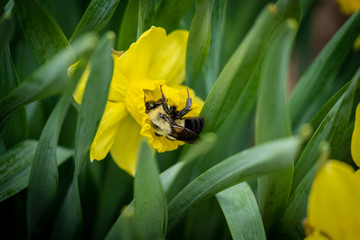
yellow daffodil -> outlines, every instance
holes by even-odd
[[[357,166],[359,166],[360,168],[360,104],[358,104],[356,109],[355,118],[355,124],[352,137],[351,146],[351,151],[352,157]]]
[[[109,91],[108,99],[103,116],[90,150],[90,160],[103,160],[109,152],[117,164],[131,175],[135,174],[137,155],[142,137],[146,137],[150,145],[159,152],[170,151],[176,149],[185,142],[169,140],[163,136],[156,136],[154,130],[149,121],[148,116],[145,112],[145,101],[161,99],[160,85],[170,106],[175,105],[179,109],[185,108],[188,92],[192,100],[192,110],[185,117],[199,116],[203,103],[201,99],[195,96],[193,91],[181,85],[185,77],[185,60],[188,32],[184,30],[177,30],[167,35],[163,28],[153,27],[141,35],[139,39],[124,53],[120,52],[113,54],[114,64],[114,71]],[[85,71],[74,94],[75,100],[80,104],[83,95],[88,75]]]
[[[360,8],[360,0],[336,0],[336,1],[338,4],[342,13],[346,15],[351,15],[358,11]],[[354,51],[358,51],[360,48],[360,36],[358,36],[353,45]]]
[[[339,6],[341,11],[345,14],[347,15],[351,15],[357,11],[360,7],[360,1],[358,0],[336,0]]]
[[[332,160],[326,163],[319,171],[316,175],[313,182],[311,192],[309,196],[308,207],[308,213],[305,227],[307,234],[306,240],[315,239],[350,240],[360,239],[360,170],[354,171],[352,167],[343,162]],[[353,132],[351,148],[354,161],[360,167],[360,103],[356,111],[354,132]]]

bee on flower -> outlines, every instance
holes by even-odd
[[[90,149],[90,161],[104,159],[109,152],[119,167],[131,174],[135,174],[138,149],[142,138],[146,137],[150,145],[159,152],[171,151],[188,142],[194,141],[202,129],[204,122],[199,116],[203,103],[201,99],[195,96],[194,91],[182,85],[185,78],[185,66],[188,31],[182,30],[176,30],[167,35],[164,29],[159,27],[152,27],[141,35],[139,39],[125,52],[114,51],[113,55],[114,65],[114,70],[106,106],[97,132]],[[74,93],[75,100],[80,104],[89,73],[85,71]],[[153,103],[163,111],[155,119],[153,110],[149,107]],[[164,124],[157,127],[155,121],[160,121]],[[192,135],[185,138],[184,134]]]

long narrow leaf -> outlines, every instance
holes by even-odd
[[[121,0],[92,0],[78,25],[71,38],[71,40],[74,39],[84,33],[92,31],[98,32],[103,29],[110,20],[114,13],[120,1]]]
[[[100,122],[105,106],[107,99],[109,87],[113,72],[113,61],[111,51],[114,44],[115,36],[112,32],[107,32],[101,39],[95,50],[91,60],[90,73],[82,100],[77,126],[75,140],[75,151],[74,155],[75,161],[75,167],[74,176],[61,208],[62,209],[57,217],[53,231],[52,236],[58,235],[63,239],[76,239],[82,221],[80,197],[78,182],[78,177],[82,165],[86,158]]]
[[[299,15],[299,5],[298,1],[292,1],[284,0],[278,2],[276,6],[272,5],[265,9],[258,18],[253,27],[226,65],[220,74],[206,100],[203,108],[201,114],[207,121],[204,131],[209,130],[216,131],[227,118],[237,101],[243,93],[245,88],[255,71],[259,63],[262,61],[264,53],[273,39],[274,36],[288,17],[298,19]]]
[[[307,172],[314,164],[317,158],[317,151],[319,146],[322,141],[328,141],[331,149],[341,143],[342,137],[350,122],[351,112],[353,108],[353,104],[355,93],[358,88],[360,80],[360,68],[353,78],[350,85],[348,87],[345,92],[329,112],[316,130],[296,162],[294,171],[294,175],[292,189],[292,193],[296,189],[298,185],[305,176]]]
[[[64,202],[59,211],[59,214],[56,219],[53,227],[50,239],[79,239],[79,230],[81,226],[82,219],[82,215],[80,197],[78,185],[78,181],[76,177],[74,177],[71,183],[69,188],[66,193],[65,197]]]
[[[27,124],[27,120],[25,108],[24,107],[17,110],[10,119],[1,133],[1,137],[2,137],[6,148],[9,148],[15,144],[21,141],[26,139],[28,134]],[[0,99],[4,98],[13,90],[19,85],[19,81],[17,75],[14,65],[12,61],[9,48],[7,48],[4,52],[2,56],[0,56]]]
[[[12,37],[15,27],[14,19],[13,19],[12,15],[6,14],[0,18],[0,37],[1,35],[0,42],[0,56],[2,56],[4,51],[5,50],[7,45],[10,41]]]
[[[109,240],[116,240],[120,239],[127,240],[138,240],[143,239],[137,230],[136,226],[135,213],[133,203],[125,208],[104,239]]]
[[[150,148],[146,142],[142,142],[139,152],[137,169],[134,184],[134,199],[135,213],[140,232],[145,239],[163,239],[166,232],[167,208],[166,198],[161,183],[158,170]]]
[[[137,38],[138,18],[139,0],[129,0],[124,14],[118,35],[117,40],[117,50],[124,50],[128,49],[131,44],[136,41]]]
[[[338,70],[351,48],[353,43],[360,32],[360,12],[358,11],[347,21],[331,40],[321,52],[301,78],[292,93],[289,100],[289,105],[291,121],[293,129],[298,129],[304,123],[309,122],[322,106],[331,96],[334,92],[326,91],[326,86],[330,85]]]
[[[94,52],[91,62],[90,73],[85,90],[81,105],[80,112],[78,119],[76,134],[75,138],[76,142],[75,149],[75,162],[76,174],[79,174],[80,169],[96,133],[98,127],[107,101],[108,91],[113,73],[113,59],[111,54],[111,50],[114,44],[115,36],[112,32],[107,32],[100,41]]]
[[[236,154],[216,165],[194,180],[169,203],[169,218],[168,227],[170,231],[190,208],[202,200],[238,183],[281,169],[285,169],[292,165],[292,161],[297,152],[300,142],[298,138],[287,138],[270,142],[269,142]]]
[[[42,132],[32,165],[29,183],[27,203],[29,231],[39,236],[40,230],[44,223],[44,215],[48,210],[53,200],[57,190],[58,178],[58,173],[56,157],[56,148],[61,127],[71,101],[70,96],[64,96],[58,103],[56,107],[50,116]]]
[[[65,36],[62,31],[53,18],[40,3],[34,0],[29,0],[25,1],[19,0],[15,0],[16,9],[19,22],[23,33],[25,37],[29,43],[34,54],[39,58],[40,62],[44,62],[48,60],[61,50],[69,46],[69,44]]]
[[[261,217],[255,197],[251,189],[247,183],[241,183],[216,194],[216,197],[223,211],[232,235],[232,238],[236,240],[245,239],[266,239],[265,232]]]
[[[137,38],[138,37],[149,28],[151,27],[153,23],[153,19],[155,12],[155,5],[156,1],[154,0],[139,0],[139,11],[138,34]]]
[[[286,81],[287,71],[290,59],[292,42],[297,28],[297,23],[293,20],[288,20],[282,27],[268,51],[262,67],[262,75],[260,91],[257,111],[256,144],[260,144],[278,138],[290,136],[290,124],[286,108],[285,98],[286,86]],[[265,228],[268,234],[278,219],[289,198],[293,173],[293,165],[288,168],[269,175],[258,178],[258,190],[259,206],[262,216]]]
[[[280,219],[276,229],[276,239],[304,239],[305,235],[304,228],[302,221],[306,218],[307,206],[308,199],[311,188],[312,183],[316,172],[321,164],[327,160],[329,155],[329,145],[324,143],[320,147],[320,155],[318,159],[318,164],[313,165],[296,189]]]
[[[187,45],[186,58],[186,76],[187,86],[194,87],[197,78],[207,57],[208,52],[210,43],[211,16],[212,6],[211,0],[197,0],[196,10],[190,29],[188,41]]]
[[[186,12],[190,7],[193,2],[193,0],[184,0],[180,1],[176,0],[160,0],[158,5],[159,5],[156,12],[155,23],[156,26],[165,28],[167,32],[170,32],[175,29],[180,21],[180,19],[184,16]]]
[[[31,102],[39,99],[57,94],[64,93],[68,81],[67,72],[68,67],[73,63],[73,54],[80,56],[85,54],[92,50],[97,42],[97,38],[94,34],[89,34],[80,39],[73,44],[71,48],[69,47],[63,51],[59,52],[55,57],[42,66],[28,78],[17,88],[13,91],[5,98],[0,101],[0,130],[2,127],[6,120],[13,111]]]
[[[227,0],[214,0],[211,17],[211,26],[210,43],[208,56],[207,61],[204,67],[206,68],[205,75],[205,81],[207,92],[208,94],[219,74],[220,70],[220,62],[221,54],[223,50],[222,48],[224,31],[225,25],[226,14]]]
[[[48,221],[46,213],[49,212],[49,209],[52,204],[57,191],[58,179],[58,171],[56,157],[56,150],[61,128],[72,99],[72,93],[85,68],[87,61],[81,61],[77,70],[69,82],[66,94],[61,98],[52,112],[41,134],[32,165],[30,175],[27,201],[28,221],[29,230],[31,235],[33,234],[37,237],[41,236],[44,224]]]
[[[30,174],[32,160],[33,160],[38,143],[37,141],[33,140],[27,140],[19,143],[14,146],[2,155],[0,157],[0,202],[14,195],[27,187]],[[72,150],[60,147],[58,147],[56,154],[57,164],[59,165],[71,157],[73,153]]]

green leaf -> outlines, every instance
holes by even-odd
[[[127,50],[132,43],[136,41],[137,37],[138,20],[139,4],[139,0],[129,0],[122,20],[120,29],[118,35],[117,50]]]
[[[28,181],[30,174],[32,160],[33,160],[38,143],[37,141],[33,140],[27,140],[19,143],[14,146],[2,155],[0,157],[0,202],[14,195],[24,189],[28,187]],[[73,153],[72,150],[60,147],[58,147],[56,154],[57,164],[59,165],[71,157]]]
[[[58,171],[56,159],[56,150],[61,128],[71,102],[73,98],[72,93],[85,68],[87,61],[80,61],[78,64],[79,66],[69,82],[66,94],[61,98],[52,112],[41,134],[32,165],[29,180],[29,184],[27,202],[28,223],[30,234],[34,234],[37,237],[41,237],[44,225],[49,219],[49,210],[53,203],[55,195],[57,191],[58,181]]]
[[[86,157],[96,133],[98,127],[100,123],[102,115],[104,111],[107,100],[108,92],[113,73],[113,60],[111,50],[113,48],[115,37],[114,33],[108,32],[102,38],[94,51],[91,61],[90,72],[87,82],[81,105],[77,126],[75,140],[75,164],[76,174],[78,175],[82,165]]]
[[[320,155],[317,161],[318,164],[313,165],[296,189],[294,193],[291,197],[288,204],[279,221],[279,223],[276,228],[276,239],[304,239],[305,237],[304,227],[302,221],[306,218],[307,214],[307,207],[308,199],[311,188],[312,183],[316,172],[321,164],[327,160],[330,152],[329,145],[325,143],[320,146]]]
[[[38,2],[34,0],[29,0],[25,1],[19,0],[15,0],[15,4],[18,20],[23,33],[31,48],[33,52],[38,58],[42,62],[48,61],[52,57],[61,50],[68,47],[69,45],[68,41],[60,28],[52,17],[42,5]]]
[[[206,93],[209,93],[218,76],[220,72],[220,62],[221,54],[223,50],[223,41],[226,18],[226,14],[227,0],[214,0],[211,17],[211,26],[210,43],[207,61],[204,67],[205,69],[205,79],[206,89],[207,89]]]
[[[82,214],[80,198],[79,190],[78,185],[78,181],[76,176],[74,176],[69,188],[66,193],[64,201],[59,211],[59,215],[56,218],[52,231],[50,239],[79,239],[79,230],[81,225],[82,219]]]
[[[228,117],[235,104],[244,92],[245,87],[256,72],[258,64],[262,61],[265,52],[285,20],[290,17],[297,19],[299,16],[299,6],[298,1],[290,1],[284,0],[278,2],[277,6],[270,5],[261,13],[253,27],[239,46],[222,71],[209,94],[202,109],[201,114],[207,122],[203,131],[211,131],[216,132],[223,123]]]
[[[216,194],[216,197],[223,211],[229,227],[233,239],[266,239],[265,231],[255,197],[249,185],[245,182],[246,183],[241,183]]]
[[[302,124],[310,121],[323,105],[332,95],[334,93],[331,89],[335,76],[344,60],[352,48],[353,43],[359,34],[360,32],[360,13],[359,11],[352,16],[348,20],[341,28],[325,47],[311,65],[301,78],[292,93],[289,100],[289,105],[292,128],[298,130]]]
[[[36,235],[40,234],[41,228],[47,220],[45,216],[53,200],[57,190],[58,180],[58,173],[56,157],[56,149],[61,127],[71,101],[71,95],[66,95],[61,98],[49,118],[42,132],[32,165],[29,182],[27,202],[28,218],[29,231]]]
[[[3,56],[3,53],[11,39],[12,38],[15,27],[14,19],[13,19],[12,15],[8,14],[6,14],[0,18],[0,37],[1,35],[0,42],[0,56]]]
[[[158,4],[158,7],[156,11],[155,23],[155,27],[156,26],[165,28],[167,32],[170,32],[176,28],[177,28],[178,24],[188,9],[189,9],[193,2],[193,0],[184,0],[180,1],[176,0],[160,0]]]
[[[140,233],[141,233],[144,239],[163,239],[166,232],[167,216],[167,206],[166,199],[159,176],[159,172],[154,158],[153,158],[151,150],[146,142],[142,142],[139,151],[137,169],[134,181],[134,198],[135,214]]]
[[[278,138],[290,136],[290,125],[285,102],[286,83],[288,67],[292,48],[292,42],[297,28],[297,24],[295,20],[286,21],[270,46],[264,61],[262,68],[262,74],[257,111],[256,139],[256,144],[260,144]],[[293,171],[293,165],[288,168],[274,173],[270,175],[260,177],[258,180],[258,194],[259,208],[263,219],[265,230],[269,234],[272,228],[272,225],[276,223],[280,215],[287,203],[290,193]]]
[[[353,107],[354,95],[359,86],[360,76],[360,68],[353,78],[350,84],[347,88],[345,92],[337,102],[328,113],[319,126],[309,141],[296,162],[294,171],[294,175],[292,189],[292,193],[296,189],[299,184],[308,171],[314,164],[318,156],[317,155],[318,147],[322,141],[327,141],[330,145],[330,149],[336,148],[340,143],[341,145],[342,137],[347,127],[350,123],[350,118]]]
[[[165,192],[167,192],[168,199],[170,199],[174,191],[178,192],[177,189],[182,187],[182,184],[186,184],[185,182],[188,178],[180,178],[181,185],[178,183],[179,177],[183,172],[190,173],[193,169],[193,164],[201,157],[206,156],[207,153],[211,151],[211,150],[215,144],[219,144],[217,136],[213,133],[204,133],[201,138],[196,144],[184,146],[186,150],[182,151],[178,162],[169,168],[161,174],[161,178]]]
[[[128,205],[121,214],[108,233],[105,238],[107,240],[116,240],[120,239],[125,240],[131,240],[144,239],[140,237],[136,227],[135,212],[134,208],[133,203],[129,205]]]
[[[1,132],[1,136],[7,149],[11,147],[15,144],[21,141],[26,139],[28,135],[27,120],[26,112],[24,107],[19,109],[14,113]],[[0,99],[4,98],[14,89],[19,85],[19,82],[14,65],[12,61],[9,48],[7,48],[0,57]]]
[[[79,114],[75,138],[75,150],[74,154],[75,164],[75,170],[72,182],[67,192],[59,214],[56,219],[55,226],[52,233],[52,237],[56,236],[61,239],[76,239],[82,221],[80,195],[79,193],[78,178],[81,168],[88,154],[92,142],[95,136],[98,127],[107,101],[108,91],[112,77],[113,71],[113,59],[111,54],[111,50],[114,44],[115,36],[112,32],[107,32],[100,40],[98,45],[94,51],[90,64],[90,71],[82,101]]]
[[[169,218],[168,227],[170,231],[190,208],[202,200],[238,183],[249,180],[253,178],[279,170],[287,168],[292,165],[292,161],[295,156],[300,143],[299,139],[295,137],[277,140],[254,147],[234,155],[224,160],[207,171],[194,180],[175,197],[169,204],[168,208],[169,212],[168,214]]]
[[[71,38],[71,41],[84,33],[93,31],[98,32],[102,30],[110,20],[112,17],[120,1],[121,0],[92,0],[81,19],[78,25]]]
[[[73,56],[74,52],[77,56],[81,56],[90,52],[95,46],[97,42],[97,37],[91,33],[75,41],[71,48],[69,47],[62,51],[61,51],[49,61],[43,65],[29,77],[5,98],[0,101],[0,129],[3,128],[3,125],[12,112],[17,109],[33,101],[50,96],[66,92],[66,87],[68,83],[67,70],[73,62]]]
[[[153,19],[155,11],[155,0],[139,0],[139,20],[138,24],[139,24],[137,37],[140,37],[141,34],[149,29],[153,24]]]
[[[312,127],[316,128],[318,127],[329,112],[338,101],[345,92],[349,86],[351,82],[351,81],[346,84],[335,94],[326,102],[312,119],[310,123]]]
[[[186,57],[186,81],[188,86],[193,87],[198,76],[207,57],[208,52],[210,43],[211,16],[212,8],[212,2],[209,0],[196,0],[196,9],[195,13],[190,29],[187,46]]]
[[[133,186],[133,177],[121,170],[111,158],[107,157],[104,161],[105,167],[105,171],[103,175],[103,182],[101,182],[99,206],[97,212],[96,218],[94,224],[95,230],[94,239],[103,239],[118,216],[124,205],[128,203],[129,192],[132,192]],[[128,223],[135,225],[135,219],[133,223]],[[124,238],[117,238],[120,239],[126,239]]]

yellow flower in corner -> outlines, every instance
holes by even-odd
[[[336,0],[342,12],[347,15],[351,15],[357,11],[360,7],[360,1],[358,0]]]
[[[194,95],[193,91],[182,85],[185,77],[185,60],[188,32],[184,30],[177,30],[167,35],[163,28],[153,27],[141,35],[139,39],[124,53],[120,52],[113,54],[114,64],[114,72],[110,86],[108,98],[104,113],[95,137],[90,149],[90,161],[104,159],[109,152],[119,167],[131,174],[135,174],[138,151],[142,137],[146,137],[150,145],[159,152],[170,151],[185,143],[177,140],[170,140],[163,136],[157,136],[146,112],[145,101],[156,101],[162,98],[162,93],[166,96],[168,106],[176,106],[178,111],[185,108],[188,96],[192,99],[191,111],[187,113],[184,117],[194,117],[199,115],[203,104],[202,100]],[[86,70],[74,94],[75,100],[80,104],[87,80]]]
[[[360,239],[360,170],[354,171],[353,168],[345,163],[335,160],[331,160],[326,163],[319,171],[316,175],[313,182],[311,192],[309,196],[308,207],[308,214],[305,226],[307,234],[306,240],[315,239],[349,240]],[[356,111],[354,132],[353,132],[351,148],[354,161],[360,167],[360,103]]]

